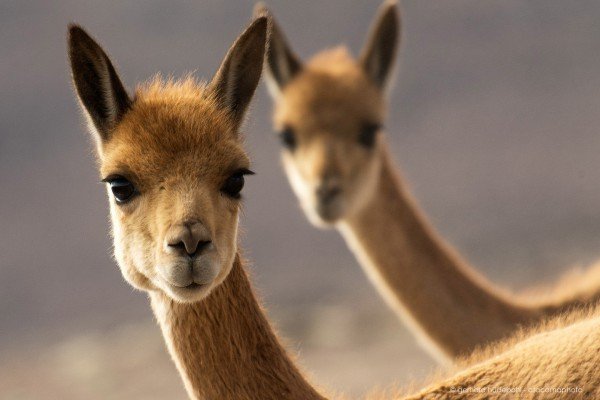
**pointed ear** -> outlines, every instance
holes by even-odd
[[[385,87],[393,68],[398,46],[400,27],[400,18],[398,8],[396,2],[387,0],[383,4],[378,11],[378,15],[371,29],[368,39],[361,52],[360,61],[367,75],[381,88]]]
[[[210,88],[215,95],[217,101],[222,108],[227,109],[238,127],[242,123],[245,113],[252,98],[261,76],[267,38],[268,21],[266,17],[261,17],[254,20],[250,25],[236,40],[228,52],[210,84]]]
[[[81,27],[72,24],[69,28],[68,41],[68,49],[73,81],[80,101],[88,116],[100,142],[108,140],[111,132],[131,105],[131,101],[112,64],[104,51]]]
[[[302,62],[296,55],[289,46],[285,37],[279,26],[270,12],[263,3],[257,3],[254,9],[254,16],[265,15],[270,18],[271,25],[270,40],[266,58],[266,79],[269,90],[273,97],[278,97],[284,87],[302,68]]]

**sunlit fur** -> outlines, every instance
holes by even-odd
[[[125,177],[135,185],[138,195],[119,205],[109,188],[115,254],[124,276],[133,286],[149,292],[153,310],[190,398],[197,399],[322,399],[306,381],[277,340],[252,291],[237,249],[238,216],[242,201],[222,192],[223,183],[233,172],[250,167],[248,157],[243,149],[239,126],[260,78],[267,39],[267,18],[257,18],[235,42],[209,85],[190,78],[180,81],[164,81],[158,78],[138,88],[134,100],[129,100],[105,52],[82,28],[73,25],[69,31],[69,53],[75,86],[84,111],[89,117],[97,145],[100,174],[104,180],[116,175]],[[170,284],[184,258],[189,278],[189,257],[180,253],[176,256],[165,250],[165,238],[172,227],[188,220],[200,221],[205,230],[201,234],[212,242],[208,251],[190,258],[201,263],[198,267],[204,285],[189,289]],[[109,74],[109,83],[97,82]],[[103,107],[115,107],[106,113]]]
[[[134,286],[150,292],[153,309],[163,331],[167,344],[191,398],[234,398],[279,399],[279,394],[295,390],[298,399],[320,399],[290,361],[273,333],[253,294],[239,258],[236,241],[240,201],[229,198],[220,192],[221,185],[232,171],[249,167],[249,162],[234,124],[225,112],[218,107],[206,86],[190,78],[181,82],[163,82],[157,79],[139,88],[132,108],[115,130],[110,141],[101,149],[101,175],[106,176],[116,173],[130,177],[139,187],[140,195],[125,206],[117,205],[109,192],[116,258],[126,279]],[[164,234],[172,224],[188,218],[200,219],[209,230],[215,249],[207,268],[215,267],[214,279],[202,288],[187,294],[165,282],[162,267],[178,260],[164,251]]]
[[[191,399],[230,398],[265,400],[294,399],[300,400],[323,399],[303,378],[280,346],[253,293],[241,261],[235,258],[227,269],[226,280],[201,301],[191,304],[177,303],[159,291],[152,290],[152,304],[172,354],[182,374]],[[588,314],[575,314],[547,324],[530,332],[524,332],[507,342],[484,350],[470,360],[464,360],[465,368],[457,370],[454,375],[442,374],[424,390],[405,398],[416,399],[503,399],[505,394],[466,395],[462,397],[450,391],[451,387],[512,386],[561,386],[582,387],[588,399],[597,395],[599,384],[597,366],[600,361],[600,323],[596,312]],[[127,163],[137,173],[160,174],[152,164],[164,158],[171,159],[173,146],[194,145],[206,146],[207,151],[196,149],[192,152],[197,158],[193,163],[183,156],[181,169],[174,163],[171,167],[179,170],[181,176],[194,176],[197,168],[204,183],[199,192],[213,192],[219,179],[218,171],[226,170],[232,162],[248,162],[239,141],[227,131],[227,122],[210,101],[200,96],[202,88],[190,82],[162,86],[157,80],[147,89],[140,91],[137,99],[154,99],[155,106],[146,108],[145,121],[154,121],[159,114],[168,120],[180,114],[174,109],[187,104],[186,96],[193,94],[196,104],[187,116],[197,121],[193,128],[201,130],[210,127],[217,133],[204,133],[205,139],[192,139],[182,131],[171,140],[148,137],[155,153],[153,158],[137,144],[130,143],[131,151],[124,147],[120,150],[129,157]],[[218,225],[224,224],[235,238],[232,207],[225,203],[202,215],[214,221],[219,214]],[[132,210],[130,215],[146,220],[158,218],[157,214]],[[118,226],[128,216],[119,209],[113,216]],[[401,395],[397,393],[383,396],[378,395],[372,399],[399,399]],[[119,146],[104,149],[102,158],[112,157],[107,154],[116,152]],[[130,234],[137,236],[141,226],[132,224]],[[572,394],[556,394],[552,399],[573,398]],[[127,278],[135,280],[144,275],[135,271]],[[146,278],[134,284],[147,289]],[[124,238],[115,236],[115,245],[119,247]],[[186,179],[187,185],[194,188],[198,184]],[[126,118],[118,131],[129,125]],[[127,135],[123,134],[121,145],[125,146]],[[176,202],[176,196],[164,203]],[[223,223],[223,213],[230,215]],[[168,103],[171,110],[163,114]]]
[[[316,225],[334,227],[341,233],[370,280],[388,303],[414,332],[419,342],[440,362],[447,362],[469,353],[475,348],[510,336],[521,327],[529,326],[577,307],[591,304],[600,298],[600,268],[593,269],[579,279],[572,279],[541,295],[516,295],[491,283],[473,269],[433,228],[412,197],[394,162],[387,144],[384,130],[378,132],[373,148],[364,147],[357,138],[365,122],[384,125],[387,103],[384,87],[370,76],[364,62],[364,53],[379,58],[369,65],[378,65],[394,56],[397,41],[385,34],[377,40],[377,33],[399,32],[400,20],[397,4],[386,0],[381,7],[361,56],[354,59],[344,47],[322,51],[305,63],[295,56],[278,25],[274,23],[272,55],[267,66],[269,86],[274,102],[274,127],[279,133],[289,128],[295,135],[296,147],[282,149],[283,164],[290,183],[307,217]],[[317,187],[331,183],[341,189],[335,199],[324,205],[318,201]],[[290,64],[295,66],[294,74],[283,77],[277,73]],[[264,6],[258,6],[258,12],[267,12]],[[388,73],[393,74],[391,61]]]
[[[402,390],[375,394],[368,399],[379,400],[386,398],[421,399],[473,399],[477,400],[513,398],[526,399],[595,399],[600,395],[600,377],[597,366],[600,360],[600,307],[595,305],[567,313],[548,320],[531,329],[521,329],[512,336],[498,343],[479,349],[469,356],[459,359],[454,368],[433,374],[424,382],[415,382]],[[516,393],[501,393],[502,388],[522,390]],[[425,383],[425,389],[417,389]],[[494,394],[490,390],[498,390]]]
[[[240,125],[224,114],[221,106],[203,85],[188,80],[180,84],[157,81],[140,90],[123,118],[100,140],[99,157],[101,174],[125,174],[138,185],[140,195],[125,206],[111,205],[116,253],[125,277],[135,286],[149,291],[153,310],[159,323],[169,350],[180,372],[189,396],[193,399],[304,400],[324,399],[304,378],[280,344],[252,290],[235,242],[239,204],[220,194],[219,185],[231,168],[246,167],[248,161],[234,126]],[[543,333],[512,345],[503,345],[499,356],[489,349],[485,355],[491,359],[474,366],[439,384],[431,386],[415,398],[424,399],[452,399],[459,398],[447,392],[448,382],[456,386],[486,382],[507,383],[516,386],[540,382],[562,385],[567,373],[570,385],[585,385],[590,398],[595,397],[600,386],[595,367],[599,361],[600,330],[596,318],[565,327],[564,334]],[[217,277],[206,292],[195,301],[179,301],[179,296],[162,286],[156,261],[163,243],[158,239],[173,219],[191,216],[201,218],[215,239],[219,255]],[[264,34],[266,28],[263,19],[250,27]],[[263,34],[253,45],[265,44]],[[253,62],[258,66],[262,65],[262,56]],[[562,373],[547,368],[556,366]],[[505,398],[497,395],[484,398]]]
[[[306,214],[314,224],[321,226],[337,222],[361,207],[374,192],[381,165],[380,151],[383,144],[379,137],[373,149],[359,145],[359,135],[364,124],[383,124],[385,113],[384,107],[385,103],[380,91],[368,78],[360,66],[354,61],[345,48],[340,47],[321,53],[303,67],[303,71],[284,88],[275,106],[274,122],[277,132],[287,127],[293,128],[297,141],[297,148],[293,151],[283,151],[282,160],[291,184]],[[320,185],[335,185],[340,187],[341,195],[335,198],[331,204],[321,205],[316,193]]]
[[[198,84],[190,78],[182,82],[162,82],[158,79],[138,89],[132,108],[125,116],[114,132],[110,141],[101,147],[101,176],[123,175],[136,185],[140,193],[126,205],[117,204],[109,193],[115,248],[115,255],[125,277],[132,285],[145,290],[161,289],[180,301],[194,301],[200,299],[223,280],[229,271],[236,251],[236,236],[240,201],[228,197],[220,192],[221,185],[236,170],[249,167],[249,161],[242,148],[234,126],[224,111],[216,106],[212,94],[207,92],[204,84]],[[209,253],[195,260],[206,271],[205,286],[194,291],[178,287],[169,281],[173,264],[186,262],[178,256],[165,251],[165,237],[172,226],[187,220],[202,221],[214,246]]]

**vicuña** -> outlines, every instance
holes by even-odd
[[[282,160],[290,183],[309,221],[320,227],[336,226],[372,282],[390,305],[409,325],[434,356],[443,361],[470,353],[474,348],[509,336],[520,328],[579,306],[589,304],[600,298],[600,269],[592,269],[573,285],[565,285],[542,299],[512,295],[491,284],[466,263],[434,230],[415,204],[392,161],[383,131],[387,104],[385,95],[397,52],[400,23],[398,8],[394,1],[385,1],[358,60],[353,59],[344,47],[323,51],[306,63],[302,62],[291,49],[278,25],[273,20],[273,31],[266,69],[267,83],[275,103],[274,124],[283,144]],[[259,14],[269,12],[260,4],[255,12]]]
[[[180,81],[163,81],[156,79],[138,88],[134,97],[130,97],[106,53],[81,27],[71,26],[69,32],[69,52],[74,85],[96,142],[100,174],[108,189],[115,255],[124,277],[134,287],[148,292],[153,310],[190,398],[200,400],[308,400],[325,398],[307,382],[278,340],[252,290],[237,245],[238,220],[245,175],[250,174],[250,162],[242,146],[239,129],[261,75],[268,28],[267,17],[256,19],[234,43],[213,79],[207,84],[190,78]],[[569,384],[582,386],[587,394],[598,393],[600,386],[597,370],[600,338],[600,321],[589,319],[582,322],[534,336],[452,377],[432,385],[412,398],[427,399],[462,398],[452,393],[451,386],[520,385],[563,384],[568,373]],[[499,398],[503,396],[487,395],[469,398]]]

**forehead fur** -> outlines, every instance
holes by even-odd
[[[322,127],[329,124],[337,125],[342,121],[352,120],[354,115],[357,119],[370,120],[374,122],[380,122],[384,115],[384,100],[381,91],[371,82],[358,62],[353,59],[345,47],[339,47],[319,53],[305,65],[300,73],[283,90],[284,105],[276,112],[276,119],[285,119],[281,123],[300,124],[306,125],[313,118],[315,123]]]
[[[219,108],[212,93],[205,84],[196,82],[192,77],[179,81],[163,81],[158,77],[150,82],[138,88],[132,107],[124,116],[122,120],[103,147],[102,156],[102,173],[107,174],[125,169],[137,175],[163,176],[168,171],[176,172],[180,170],[194,171],[200,174],[215,170],[222,170],[224,174],[235,168],[248,168],[248,159],[243,150],[234,124],[226,110]],[[190,170],[190,164],[194,164]]]
[[[358,68],[358,65],[351,55],[347,48],[343,46],[340,46],[322,51],[314,56],[308,61],[307,66],[312,69],[318,69],[328,71],[332,74],[338,74],[343,75]]]

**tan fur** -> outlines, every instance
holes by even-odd
[[[225,281],[204,300],[193,304],[178,304],[158,290],[151,293],[152,306],[174,360],[183,377],[190,397],[200,399],[295,399],[299,400],[323,398],[304,380],[279,343],[253,293],[246,274],[238,257]]]
[[[383,131],[378,133],[373,149],[360,145],[358,138],[363,125],[370,122],[383,123],[386,111],[385,90],[370,78],[362,60],[355,61],[343,47],[322,52],[300,67],[295,75],[284,82],[275,81],[273,72],[267,75],[278,91],[272,91],[275,100],[274,123],[276,131],[292,131],[296,141],[295,148],[282,150],[283,164],[290,182],[309,220],[318,226],[335,226],[343,236],[370,279],[387,301],[417,333],[419,340],[441,361],[469,353],[476,347],[509,336],[518,329],[578,306],[599,300],[600,269],[593,271],[575,285],[564,285],[552,295],[530,297],[513,295],[492,285],[470,267],[434,230],[414,203],[391,160]],[[385,24],[393,25],[393,16],[397,11],[394,2],[384,2],[373,32],[385,30]],[[324,212],[318,196],[318,188],[333,184],[342,191]],[[276,62],[286,62],[284,57],[271,56],[268,68],[277,68]],[[275,24],[279,44],[283,48],[286,40]],[[362,54],[378,54],[366,48]],[[372,37],[369,44],[378,42]],[[395,52],[388,43],[389,52]]]
[[[291,182],[304,210],[313,223],[320,225],[326,222],[317,213],[315,192],[325,179],[338,179],[347,195],[332,213],[332,217],[338,214],[344,214],[361,207],[367,199],[363,194],[371,192],[380,167],[380,161],[356,145],[354,138],[350,133],[358,132],[363,121],[378,121],[383,120],[385,113],[383,100],[375,86],[365,78],[364,73],[344,48],[336,48],[319,55],[304,67],[302,71],[284,90],[275,110],[275,124],[277,131],[289,126],[293,128],[299,143],[295,152],[283,152],[283,162]]]
[[[456,367],[448,371],[438,373],[430,378],[430,383],[416,395],[408,396],[409,399],[464,399],[513,398],[535,399],[539,398],[566,399],[588,399],[597,398],[600,394],[600,375],[597,370],[600,353],[600,307],[593,306],[558,316],[542,323],[532,329],[521,330],[511,337],[477,351],[465,358],[459,360]],[[509,388],[514,392],[506,392]]]
[[[156,263],[149,263],[140,271],[135,260],[141,252],[152,254],[158,246],[152,238],[168,226],[172,218],[182,218],[180,214],[198,208],[204,221],[211,220],[215,238],[223,235],[224,253],[236,255],[238,203],[223,198],[218,191],[220,182],[233,170],[250,165],[233,124],[215,104],[211,95],[207,94],[205,86],[189,79],[183,82],[163,83],[157,80],[139,89],[133,107],[115,131],[113,138],[102,152],[101,174],[109,174],[118,166],[135,172],[145,191],[162,188],[167,192],[161,201],[150,196],[131,213],[125,214],[111,201],[111,212],[115,234],[118,264],[127,269],[124,274],[133,284],[152,276]],[[181,374],[190,397],[200,399],[320,399],[290,360],[272,332],[253,295],[239,259],[224,255],[220,275],[203,294],[203,301],[190,304],[174,301],[167,290],[151,285],[136,285],[150,292],[153,310],[161,327],[170,352]],[[179,203],[180,196],[187,197],[187,206]],[[169,187],[178,188],[170,193]]]
[[[137,183],[139,195],[126,204],[117,205],[110,196],[112,222],[117,260],[126,279],[134,286],[149,292],[152,308],[160,325],[168,347],[191,399],[307,400],[324,398],[309,385],[280,344],[254,295],[238,253],[236,238],[240,201],[225,198],[219,190],[220,184],[234,168],[249,165],[237,129],[242,110],[237,109],[235,114],[224,112],[222,100],[207,86],[189,79],[180,83],[155,81],[139,89],[133,103],[125,102],[114,127],[102,131],[98,150],[101,174],[125,174]],[[443,382],[432,386],[413,398],[430,399],[459,398],[448,394],[449,385],[463,386],[496,383],[516,385],[551,383],[562,384],[567,377],[572,384],[583,385],[593,394],[599,386],[595,366],[600,355],[598,320],[595,313],[593,318],[526,339],[511,347],[501,348],[504,352],[472,367]],[[194,294],[183,295],[168,287],[157,276],[163,261],[163,231],[177,219],[187,218],[189,213],[202,220],[221,255],[218,277]],[[91,96],[81,101],[88,111],[97,104],[107,104],[90,86],[76,77],[77,91]],[[106,127],[103,113],[97,111],[94,123]],[[73,28],[72,42],[76,42],[78,35],[87,40],[80,28]],[[89,68],[89,62],[78,64],[75,53],[73,68]],[[560,373],[547,370],[548,366],[560,366]],[[72,52],[77,52],[77,43],[70,43]],[[579,345],[568,345],[574,337]],[[503,398],[495,395],[484,398]]]
[[[125,277],[133,285],[141,289],[152,290],[159,288],[172,291],[165,283],[158,279],[159,271],[154,270],[155,266],[167,264],[172,256],[163,251],[162,242],[167,230],[178,221],[193,218],[200,218],[211,232],[212,239],[222,250],[215,255],[221,265],[230,265],[233,260],[230,249],[235,247],[238,212],[237,203],[219,198],[218,187],[231,171],[249,166],[249,160],[242,149],[235,130],[224,111],[215,106],[214,96],[206,91],[205,84],[197,84],[191,79],[178,83],[170,82],[164,85],[158,80],[138,89],[132,109],[115,130],[112,139],[102,147],[100,172],[103,178],[115,174],[126,175],[133,178],[145,196],[121,207],[111,200],[111,214],[119,223],[114,225],[115,255],[120,265],[126,266]],[[229,271],[222,268],[213,284],[218,285]],[[200,191],[200,187],[211,190]],[[209,291],[208,287],[200,295]]]
[[[138,194],[126,203],[118,204],[108,187],[115,255],[125,279],[136,288],[150,292],[153,310],[164,334],[165,340],[190,397],[196,399],[321,399],[299,372],[277,340],[253,295],[237,254],[238,217],[241,205],[240,200],[226,196],[221,189],[224,182],[237,170],[249,168],[249,159],[244,150],[238,129],[248,102],[258,82],[265,48],[267,26],[265,18],[259,18],[237,40],[211,84],[201,83],[191,79],[164,82],[159,78],[139,87],[133,101],[121,101],[127,106],[105,115],[102,107],[119,103],[111,97],[121,95],[110,90],[115,81],[102,83],[99,91],[93,79],[102,78],[106,69],[112,66],[102,49],[79,27],[71,27],[69,42],[74,81],[85,112],[95,117],[91,123],[107,129],[91,129],[97,140],[100,175],[104,179],[119,175],[134,183]],[[199,221],[211,243],[211,250],[192,259],[169,251],[165,238],[170,229],[188,220]],[[202,285],[190,288],[180,287],[168,280],[170,271],[195,266],[198,260],[201,273],[213,273]]]

